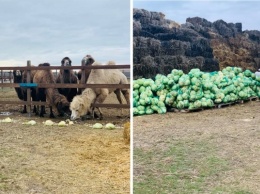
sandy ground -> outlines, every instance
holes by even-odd
[[[123,138],[123,124],[129,121],[129,109],[123,109],[123,117],[119,118],[116,116],[120,115],[120,109],[112,109],[102,108],[103,112],[104,120],[95,120],[77,121],[74,125],[65,127],[51,126],[45,126],[42,122],[48,120],[48,116],[41,118],[33,116],[29,119],[28,114],[21,114],[22,107],[15,105],[0,105],[0,112],[10,112],[9,117],[13,119],[13,123],[0,123],[0,193],[6,194],[17,193],[21,194],[42,193],[55,193],[60,194],[73,193],[77,194],[90,193],[130,193],[130,145],[126,144]],[[97,122],[104,124],[109,122],[115,124],[116,129],[112,130],[104,129],[93,129],[92,125]],[[22,123],[30,120],[34,120],[38,123],[33,126],[22,125]],[[13,96],[13,92],[2,92],[0,97],[7,96],[8,100]],[[116,103],[115,96],[111,95],[105,102]],[[66,119],[62,118],[51,119],[56,123]],[[7,118],[3,114],[0,119]]]
[[[260,180],[260,101],[250,101],[243,104],[239,104],[223,108],[215,109],[210,109],[197,112],[185,113],[169,113],[161,115],[157,114],[133,117],[134,122],[133,126],[134,130],[134,149],[140,149],[146,152],[151,152],[154,150],[165,150],[171,146],[171,142],[176,142],[180,141],[185,142],[190,142],[194,140],[204,142],[206,141],[215,146],[219,157],[226,159],[232,167],[232,170],[228,171],[220,180],[219,182],[213,182],[210,184],[227,185],[235,185],[242,188],[248,188],[255,193],[260,193],[260,188],[259,184]],[[141,160],[134,160],[134,180],[137,182],[141,180],[144,176],[145,163],[144,165]]]

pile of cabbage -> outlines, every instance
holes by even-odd
[[[173,69],[171,73],[166,76],[165,75],[157,74],[154,80],[145,78],[134,80],[133,85],[133,109],[134,115],[140,115],[157,113],[161,114],[166,113],[167,108],[188,109],[192,110],[195,109],[216,106],[214,104],[235,102],[239,100],[245,100],[251,97],[257,96],[260,97],[260,77],[256,77],[256,75],[249,70],[242,71],[242,69],[237,67],[227,67],[221,71],[208,73],[200,71],[199,69],[192,69],[187,75],[181,70]]]

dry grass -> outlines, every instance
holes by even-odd
[[[219,109],[205,110],[200,112],[188,113],[168,113],[164,115],[154,115],[134,117],[134,189],[135,193],[168,193],[222,193],[251,194],[260,192],[259,181],[260,183],[260,140],[260,116],[259,102],[255,101]]]
[[[129,110],[124,110],[124,118],[116,118],[120,113],[120,109],[103,109],[105,119],[101,121],[97,120],[78,121],[74,125],[65,127],[51,126],[45,126],[41,123],[49,118],[28,117],[19,113],[21,107],[6,105],[1,107],[1,112],[9,111],[13,114],[8,117],[14,119],[14,123],[0,123],[0,193],[6,194],[17,193],[55,193],[59,194],[70,193],[80,194],[87,193],[120,193],[124,194],[130,193],[130,146],[124,143],[123,130],[124,123],[129,122]],[[97,129],[92,129],[90,126],[97,122],[104,124],[110,122],[115,124],[117,128],[115,130]],[[35,120],[38,123],[34,126],[21,125],[21,123],[31,119]],[[115,103],[114,96],[112,96],[106,101]],[[65,119],[57,118],[52,120],[57,123]],[[14,96],[6,92],[10,98]],[[1,120],[7,116],[0,116]]]

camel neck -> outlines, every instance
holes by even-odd
[[[53,105],[55,105],[55,101],[59,101],[61,97],[61,96],[56,88],[47,88],[46,91],[46,95],[49,101],[50,101],[49,103]]]
[[[92,88],[86,88],[82,93],[82,97],[85,101],[85,99],[89,101],[93,102],[96,97],[96,94]]]

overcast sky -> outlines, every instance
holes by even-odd
[[[134,8],[145,9],[149,11],[153,11],[160,12],[164,13],[166,19],[174,20],[180,24],[186,23],[186,18],[191,17],[196,17],[196,16],[204,18],[211,22],[221,19],[228,23],[233,23],[242,22],[242,30],[260,30],[260,22],[258,21],[260,17],[260,1],[238,1],[232,0],[221,1],[211,0],[197,1],[193,0],[187,1],[176,1],[172,0],[164,1],[156,0],[158,1],[144,0],[134,0],[133,4]]]
[[[75,0],[71,1],[67,0],[25,0],[21,1],[17,0],[0,0],[0,66],[21,65],[26,65],[26,60],[31,60],[32,64],[37,65],[43,62],[48,62],[52,65],[59,65],[62,58],[68,55],[72,60],[72,65],[80,65],[81,60],[86,54],[90,54],[98,61],[104,63],[110,60],[114,60],[118,64],[130,64],[130,0]]]

